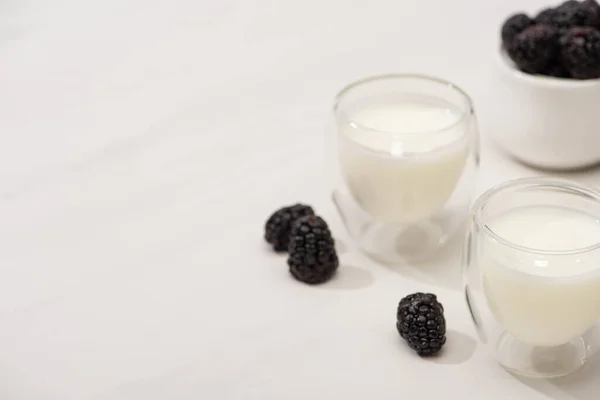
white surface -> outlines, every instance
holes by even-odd
[[[423,72],[453,80],[474,96],[476,105],[497,100],[485,82],[500,20],[524,2],[496,1],[312,1],[227,0],[215,1],[108,0],[94,3],[72,0],[6,0],[0,3],[0,308],[0,396],[3,400],[312,399],[484,398],[488,400],[597,399],[600,385],[594,365],[572,377],[555,382],[525,383],[503,372],[476,343],[460,290],[457,249],[424,267],[392,269],[374,264],[352,249],[329,201],[320,168],[324,128],[334,93],[350,80],[380,72]],[[336,280],[315,289],[298,283],[289,278],[284,257],[270,253],[262,243],[263,222],[274,208],[296,201],[311,202],[328,221],[340,242],[341,270]],[[402,295],[419,290],[435,291],[446,307],[449,335],[445,356],[434,360],[419,360],[402,344],[394,328],[395,306]],[[538,174],[507,159],[484,142],[480,190],[509,178]],[[594,185],[600,182],[600,171],[569,176]],[[531,1],[527,9],[541,8],[543,1]]]
[[[483,288],[492,312],[502,327],[527,343],[539,346],[560,346],[583,335],[595,322],[600,314],[600,251],[581,252],[576,254],[552,256],[522,251],[500,243],[482,234],[475,239],[486,240],[475,247],[481,249],[477,256],[477,264],[481,265]],[[598,218],[575,209],[547,206],[520,207],[500,214],[485,223],[493,232],[512,243],[532,249],[543,249],[553,251],[570,251],[595,245],[600,242],[600,226]]]

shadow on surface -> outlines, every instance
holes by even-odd
[[[559,400],[593,400],[600,398],[600,365],[600,358],[597,353],[600,349],[600,332],[599,327],[595,326],[583,335],[588,349],[591,355],[588,361],[583,368],[569,376],[548,380],[539,380],[517,377],[524,384],[548,396],[549,398]]]
[[[446,343],[438,354],[422,358],[423,361],[442,365],[458,365],[466,362],[474,355],[477,344],[475,339],[464,333],[452,330],[448,330],[446,335],[447,339]],[[407,342],[396,333],[395,335],[398,341],[402,351],[418,357],[418,355],[408,346]]]
[[[597,378],[600,376],[600,357],[593,357],[581,370],[569,376],[550,380],[540,380],[518,377],[516,378],[524,384],[544,394],[549,398],[557,400],[571,400],[575,399],[582,400],[597,400],[600,395],[600,379]]]
[[[462,273],[461,260],[464,237],[462,229],[459,234],[455,235],[435,256],[428,260],[396,265],[380,264],[399,274],[411,279],[430,285],[442,288],[458,291],[462,290]]]
[[[461,364],[469,360],[474,354],[477,344],[476,340],[467,334],[458,331],[448,330],[446,335],[447,341],[438,357],[433,357],[427,360],[437,364],[448,365],[454,365]]]
[[[338,255],[341,255],[347,252],[348,250],[348,248],[344,242],[337,238],[335,238],[335,243],[336,253],[337,251]]]
[[[333,290],[354,290],[366,288],[371,285],[374,281],[373,275],[367,270],[348,265],[340,264],[335,276],[330,281],[318,286],[319,288]]]

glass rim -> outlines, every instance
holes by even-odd
[[[464,122],[466,118],[472,115],[474,111],[472,99],[464,90],[452,82],[436,77],[423,74],[407,73],[389,73],[367,76],[351,82],[343,87],[336,95],[334,99],[333,112],[336,117],[342,115],[346,123],[353,128],[394,137],[409,137],[415,134],[437,134],[445,132],[454,128]],[[344,97],[353,90],[372,83],[388,80],[408,80],[411,79],[431,83],[446,87],[463,98],[466,103],[466,107],[462,107],[459,117],[455,121],[448,125],[438,129],[419,131],[398,132],[375,129],[371,127],[359,124],[352,120],[346,113],[341,111],[340,104]]]
[[[488,189],[477,199],[473,207],[473,219],[476,226],[483,229],[484,233],[503,245],[516,250],[528,253],[542,255],[574,255],[589,252],[600,248],[600,241],[588,246],[564,250],[551,250],[522,246],[504,238],[496,233],[483,222],[482,217],[482,211],[485,205],[494,197],[498,194],[508,189],[522,188],[536,186],[549,188],[555,191],[569,191],[573,194],[583,195],[600,203],[600,192],[591,188],[566,179],[542,177],[527,177],[509,180]]]

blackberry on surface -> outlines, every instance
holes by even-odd
[[[563,61],[573,78],[580,79],[589,79],[600,78],[600,31],[594,28],[588,27],[577,27],[569,30],[560,40],[561,52]]]
[[[290,237],[289,253],[288,264],[291,275],[299,281],[310,284],[315,284],[322,283],[329,280],[335,273],[338,267],[339,263],[338,257],[335,248],[335,243],[327,224],[320,216],[310,215],[298,219],[293,225]]]
[[[293,205],[281,208],[270,216],[265,225],[265,232],[264,237],[266,241],[272,245],[275,251],[279,252],[288,251],[290,234],[292,225],[298,218],[309,215],[314,215],[314,211],[310,206],[302,204]]]
[[[527,73],[536,74],[542,73],[559,55],[559,34],[557,29],[548,25],[538,24],[527,28],[516,36],[512,42],[507,48],[507,52],[510,57],[515,63],[519,69]]]
[[[436,295],[427,293],[416,293],[404,297],[400,302],[397,311],[397,329],[401,337],[406,340],[410,348],[414,350],[421,356],[430,356],[438,353],[446,342],[446,323],[442,304],[437,301]]]
[[[525,14],[520,13],[512,16],[507,19],[504,23],[501,29],[501,35],[502,41],[505,47],[508,47],[512,42],[516,35],[520,33],[528,27],[534,25],[535,21]]]

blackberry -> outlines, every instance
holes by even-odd
[[[289,253],[288,264],[291,275],[298,280],[305,283],[312,284],[322,283],[330,279],[335,273],[338,267],[339,262],[335,247],[334,240],[327,224],[320,216],[310,215],[298,219],[293,225],[290,237]]]
[[[397,311],[397,329],[401,337],[406,340],[410,348],[414,350],[421,356],[429,356],[438,353],[446,342],[446,325],[443,306],[438,301],[434,294],[416,293],[407,296],[400,301]]]
[[[576,0],[566,0],[557,7],[556,8],[558,11],[563,10],[572,9],[577,7],[580,5],[580,1]]]
[[[569,72],[561,61],[562,60],[556,60],[549,65],[541,74],[552,77],[561,78],[570,78],[571,76],[570,72]]]
[[[275,251],[280,252],[287,251],[289,246],[289,240],[291,227],[294,221],[301,217],[308,215],[314,215],[314,211],[310,206],[302,204],[293,205],[281,208],[270,216],[265,225],[265,232],[264,237],[266,241],[272,245]]]
[[[520,70],[527,73],[534,74],[542,73],[559,55],[559,35],[557,29],[548,25],[538,24],[527,28],[516,36],[507,50],[508,54]]]
[[[598,26],[600,23],[600,8],[595,0],[586,0],[582,2],[572,0],[566,2],[555,8],[546,9],[539,13],[535,18],[536,22],[553,26],[563,32],[570,28],[580,26]]]
[[[560,30],[564,30],[572,27],[584,25],[587,18],[587,11],[582,7],[578,1],[571,0],[566,2],[555,8],[550,12],[546,11],[544,15],[540,14],[537,18],[538,22],[554,26]]]
[[[589,79],[600,78],[600,31],[594,28],[588,27],[577,27],[571,29],[562,37],[560,42],[562,58],[565,65],[574,79]]]
[[[600,6],[596,0],[586,0],[579,4],[586,14],[585,18],[584,25],[593,27],[600,28]]]
[[[520,33],[528,27],[535,24],[535,21],[528,17],[526,14],[520,13],[521,14],[516,14],[508,18],[504,23],[501,29],[501,35],[502,41],[505,47],[507,47],[511,44],[514,39],[516,35]]]
[[[547,8],[540,11],[534,19],[536,23],[542,24],[551,25],[553,24],[553,20],[556,13],[556,8]]]

